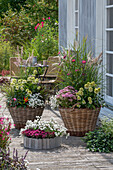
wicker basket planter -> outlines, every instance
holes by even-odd
[[[15,126],[15,128],[20,129],[20,128],[24,128],[26,124],[27,120],[31,120],[33,121],[36,117],[37,116],[41,116],[43,112],[44,108],[39,107],[37,108],[33,108],[25,107],[27,108],[19,107],[20,108],[14,107],[8,107],[10,113],[14,122]]]
[[[41,139],[29,138],[25,136],[24,137],[24,147],[26,148],[38,150],[41,149],[50,149],[58,147],[61,145],[62,139],[61,137],[49,138]]]
[[[84,136],[86,132],[93,131],[95,128],[97,120],[100,110],[100,108],[95,109],[97,110],[86,109],[88,108],[82,109],[64,109],[60,108],[59,110],[62,118],[64,122],[64,124],[71,136]]]

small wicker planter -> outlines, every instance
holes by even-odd
[[[43,112],[44,108],[39,107],[37,108],[33,108],[25,107],[27,108],[19,107],[20,108],[14,107],[8,107],[10,113],[14,122],[15,126],[15,128],[20,129],[20,128],[24,128],[26,124],[27,120],[31,120],[33,121],[36,117],[37,116],[41,116]]]
[[[82,109],[69,109],[71,108],[64,109],[60,108],[59,110],[62,118],[64,122],[64,124],[71,136],[84,136],[86,132],[93,131],[95,128],[97,120],[100,110],[100,108],[94,109],[96,110],[86,109],[88,108]]]
[[[29,138],[25,136],[24,137],[24,147],[26,148],[38,150],[43,149],[50,149],[58,147],[61,145],[62,139],[61,137],[49,138],[41,139]]]

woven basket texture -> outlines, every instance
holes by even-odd
[[[31,120],[33,121],[36,117],[37,116],[41,116],[43,112],[44,108],[39,107],[37,108],[29,108],[25,107],[27,108],[19,107],[21,108],[13,107],[8,107],[10,113],[14,122],[16,130],[17,129],[24,128],[27,121],[27,120]]]
[[[97,120],[100,110],[100,108],[96,108],[95,110],[87,109],[88,108],[82,109],[73,109],[69,108],[65,109],[59,108],[60,113],[62,118],[64,122],[64,124],[71,136],[84,136],[86,132],[93,131],[95,128]]]

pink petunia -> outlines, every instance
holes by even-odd
[[[75,59],[72,59],[72,62],[75,62]]]
[[[87,62],[84,60],[81,62],[84,64]]]

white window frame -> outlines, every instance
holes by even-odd
[[[108,0],[105,0],[105,60],[104,58],[105,62],[105,81],[106,83],[105,84],[107,89],[107,76],[113,78],[113,74],[107,73],[107,56],[108,54],[113,55],[113,51],[108,51],[107,48],[107,33],[111,31],[113,31],[113,28],[108,28],[107,25],[107,20],[108,16],[106,15],[108,15],[107,10],[112,9],[113,9],[113,4],[111,5],[107,5]],[[107,96],[107,91],[105,88],[105,99],[106,103],[111,104],[109,105],[113,105],[113,97],[112,97],[108,95]],[[113,85],[113,79],[112,81],[112,87]]]

